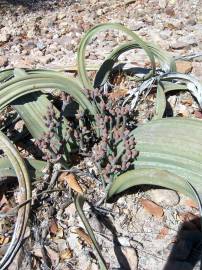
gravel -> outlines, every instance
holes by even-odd
[[[148,41],[156,42],[162,48],[169,51],[174,56],[194,54],[202,51],[202,13],[200,0],[144,0],[128,1],[128,5],[121,1],[98,1],[94,0],[72,1],[48,1],[14,1],[15,6],[5,1],[0,10],[1,19],[0,26],[0,69],[16,67],[33,68],[51,68],[64,69],[76,64],[76,53],[80,39],[87,30],[99,23],[106,22],[120,22],[127,26]],[[190,212],[198,215],[198,210],[183,204],[182,195],[170,190],[155,189],[147,192],[140,191],[135,194],[122,197],[113,205],[107,205],[114,215],[109,215],[108,220],[112,222],[118,236],[118,243],[121,247],[120,251],[127,259],[131,269],[148,270],[169,269],[164,267],[177,235],[180,224],[179,213]],[[64,235],[59,237],[54,245],[58,246],[58,252],[68,247],[73,251],[73,257],[67,263],[61,262],[57,269],[91,269],[98,270],[96,259],[92,254],[92,249],[82,243],[72,228],[84,226],[76,213],[75,206],[71,204],[63,210],[56,208],[63,213],[57,216],[61,228],[66,228]],[[100,33],[87,48],[87,64],[99,65],[103,60],[118,43],[126,41],[127,37],[116,31],[109,31],[105,33]],[[102,249],[103,255],[109,265],[109,269],[127,269],[126,265],[121,267],[115,251],[117,245],[112,232],[97,220],[91,212],[88,219],[96,232],[96,237]],[[164,216],[158,220],[146,212],[139,202],[140,198],[147,198],[164,208]],[[122,60],[129,63],[134,62],[140,65],[147,60],[144,53],[132,51],[122,56]],[[180,104],[182,98],[178,96],[171,96],[169,101],[178,105],[178,111],[173,115],[185,114],[186,109],[185,105]],[[192,63],[192,72],[202,81],[202,63],[196,59]],[[179,269],[180,262],[177,261],[170,269]],[[168,227],[168,232],[165,236],[161,236],[161,230]],[[183,269],[191,269],[187,262]],[[146,114],[145,106],[141,113]],[[187,116],[193,113],[190,108]],[[134,257],[134,264],[132,265],[132,257]],[[194,269],[200,269],[197,264]],[[62,203],[55,199],[58,204]]]

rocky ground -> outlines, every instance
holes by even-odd
[[[148,41],[156,42],[160,47],[169,51],[176,56],[197,53],[201,51],[201,41],[202,33],[201,25],[202,21],[201,14],[201,5],[200,0],[190,1],[168,1],[164,0],[160,1],[156,0],[128,1],[128,4],[118,1],[95,1],[91,0],[87,1],[63,1],[32,1],[35,3],[28,5],[29,1],[25,1],[24,5],[17,4],[12,5],[8,8],[6,4],[2,5],[1,11],[2,15],[0,28],[1,32],[0,41],[0,67],[47,67],[56,68],[61,67],[65,68],[70,65],[75,65],[77,47],[82,36],[86,31],[96,24],[106,22],[120,22],[124,24]],[[115,46],[126,38],[113,32],[103,33],[91,45],[87,56],[91,64],[98,64]],[[138,58],[134,58],[134,53],[129,53],[123,57],[125,61],[143,61],[146,57],[142,54],[138,54]],[[200,63],[196,61],[193,64],[193,71],[197,76],[201,76],[199,67]]]
[[[53,1],[0,1],[0,69],[16,67],[33,68],[38,68],[42,67],[68,71],[76,67],[76,53],[80,39],[87,30],[99,23],[108,22],[121,22],[146,40],[151,41],[168,51],[175,57],[201,55],[190,62],[178,62],[178,71],[194,74],[202,82],[202,0],[149,0],[123,1],[99,1],[95,0],[67,1],[63,0]],[[200,269],[199,263],[194,268],[188,265],[173,266],[169,267],[167,263],[169,255],[176,245],[176,238],[181,224],[187,222],[194,228],[198,229],[198,210],[194,202],[184,196],[173,191],[158,189],[141,190],[133,194],[129,194],[121,198],[114,204],[107,204],[106,209],[100,221],[98,215],[93,215],[87,205],[85,210],[101,247],[103,255],[110,269],[152,270],[169,269]],[[36,223],[31,226],[27,233],[32,236],[26,243],[24,253],[25,259],[23,265],[19,269],[85,269],[98,269],[91,242],[87,235],[82,231],[83,226],[76,212],[74,205],[67,200],[68,195],[61,196],[52,194],[52,200],[46,201],[38,211]],[[100,34],[90,45],[86,54],[88,66],[96,68],[115,46],[128,38],[123,35],[114,31]],[[174,115],[189,116],[202,118],[202,116],[196,103],[189,94],[185,93],[181,95],[169,96],[169,103],[176,108]],[[148,61],[144,54],[140,52],[130,52],[123,55],[120,60],[144,66]],[[179,261],[186,257],[189,252],[189,248],[182,240],[178,253],[180,257]],[[49,258],[46,261],[41,247],[40,236],[45,230],[45,236],[44,246]],[[144,113],[146,104],[140,109]],[[14,264],[9,269],[16,269]],[[39,233],[35,227],[41,228]],[[51,264],[53,268],[46,268]]]

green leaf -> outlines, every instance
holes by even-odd
[[[176,175],[185,180],[183,181],[189,180],[198,193],[202,194],[201,180],[202,178],[202,145],[201,140],[202,128],[202,124],[200,120],[172,117],[174,118],[165,118],[157,120],[153,120],[145,124],[139,126],[131,132],[131,136],[134,136],[136,140],[136,148],[139,152],[139,155],[133,163],[136,169],[142,169],[153,168],[163,170]],[[124,150],[122,142],[118,147],[118,153],[120,157]]]
[[[164,90],[164,86],[160,81],[157,86],[157,93],[156,100],[155,113],[155,117],[154,115],[153,119],[159,119],[163,117],[166,107],[166,96]]]
[[[135,41],[120,45],[118,48],[114,49],[112,53],[105,60],[98,71],[96,75],[94,83],[94,87],[99,87],[105,84],[114,65],[117,61],[120,55],[128,51],[136,48],[141,49],[141,46],[137,43]],[[160,63],[162,71],[163,70],[167,72],[173,72],[176,70],[176,66],[173,58],[166,52],[159,48],[155,45],[148,42],[146,43],[151,52],[149,53],[152,53],[154,58],[157,59]],[[144,80],[145,78],[144,77],[139,79],[140,80]]]
[[[202,86],[198,80],[194,77],[190,75],[171,72],[168,73],[163,75],[158,78],[157,92],[156,107],[157,111],[156,112],[158,118],[162,117],[164,113],[166,108],[166,104],[165,100],[166,96],[165,94],[170,92],[173,91],[189,91],[196,99],[200,107],[202,107]]]
[[[190,89],[184,84],[175,83],[161,80],[160,79],[157,85],[157,94],[155,108],[155,115],[154,119],[157,119],[162,118],[165,112],[166,108],[166,93],[172,92],[175,91],[190,91]],[[197,93],[193,91],[191,93],[197,100],[200,106],[200,99],[198,99],[198,93]]]
[[[24,121],[28,129],[34,138],[39,139],[48,131],[43,118],[46,114],[48,108],[51,104],[45,95],[36,91],[46,88],[54,88],[62,90],[71,95],[79,104],[84,110],[88,110],[92,114],[96,114],[96,108],[91,104],[83,93],[82,89],[75,79],[69,79],[58,72],[42,70],[26,70],[19,69],[15,70],[9,70],[9,72],[1,72],[3,82],[0,87],[0,109],[3,109],[6,105],[11,104],[19,114]],[[61,136],[55,135],[56,147],[60,145],[60,142],[68,129],[68,123],[64,117],[62,117]],[[73,143],[71,137],[66,146],[64,160],[63,165],[66,166],[66,159]],[[58,110],[55,108],[56,116],[60,114]]]
[[[139,36],[132,31],[122,25],[118,23],[103,23],[105,24],[100,24],[94,27],[88,31],[81,41],[78,49],[78,53],[77,62],[79,75],[81,80],[84,87],[88,89],[93,89],[93,85],[88,77],[86,69],[85,58],[86,48],[92,37],[102,31],[110,30],[119,30],[131,37],[134,43],[137,44],[140,48],[144,49],[145,52],[149,58],[151,62],[152,71],[147,74],[144,78],[145,79],[146,79],[152,76],[155,72],[156,68],[154,56],[147,44],[147,43],[142,40]],[[110,65],[112,64],[111,62]]]
[[[13,77],[7,80],[0,85],[0,110],[6,106],[20,97],[24,96],[33,92],[42,91],[46,89],[57,89],[63,91],[67,93],[75,99],[80,105],[84,110],[88,110],[92,115],[96,114],[96,108],[90,102],[86,97],[82,91],[82,88],[80,84],[76,79],[72,78],[68,78],[63,74],[58,72],[47,70],[26,70],[26,75],[22,76]],[[9,73],[6,73],[5,76],[9,77]],[[5,79],[3,75],[1,76]]]
[[[115,195],[124,191],[132,187],[140,185],[150,185],[161,186],[166,188],[173,189],[180,191],[189,195],[189,189],[184,187],[184,180],[180,177],[176,175],[165,170],[163,170],[156,168],[137,168],[134,170],[132,170],[120,175],[114,180],[108,193],[108,199]]]
[[[200,215],[200,220],[201,230],[202,232],[202,204],[200,196],[196,190],[194,188],[191,183],[190,184],[188,180],[187,183],[190,188],[195,196],[195,201],[198,203]]]
[[[25,163],[16,149],[2,132],[0,132],[0,147],[8,157],[9,160],[12,165],[18,179],[19,185],[19,204],[25,202],[31,198],[30,179]],[[8,269],[8,268],[19,249],[24,238],[24,234],[26,229],[27,222],[29,217],[30,205],[30,201],[21,207],[18,212],[12,239],[6,252],[0,262],[0,270]]]
[[[20,116],[24,121],[27,128],[31,134],[34,138],[38,139],[42,137],[44,133],[48,132],[48,128],[45,126],[45,122],[43,118],[47,113],[48,109],[48,108],[51,104],[51,102],[47,99],[46,95],[43,94],[39,92],[35,92],[37,93],[31,93],[20,98],[11,103],[13,108],[17,111]],[[53,109],[56,110],[56,108]]]
[[[76,195],[75,196],[75,205],[79,215],[85,227],[85,228],[89,235],[92,241],[94,247],[96,251],[98,258],[99,265],[101,270],[107,270],[107,268],[105,262],[103,258],[100,250],[101,250],[97,242],[92,229],[85,215],[83,210],[83,206],[85,201],[85,199],[82,195],[78,194]]]
[[[198,196],[196,199],[196,192],[191,188],[190,187],[187,182],[186,182],[180,177],[168,171],[159,169],[157,168],[140,168],[142,169],[137,169],[129,171],[117,177],[112,184],[111,187],[108,192],[107,197],[109,199],[113,196],[125,191],[130,188],[135,186],[146,185],[151,185],[158,186],[174,190],[179,191],[187,195],[193,199],[198,203]],[[202,195],[202,193],[199,194]]]
[[[39,139],[43,137],[45,132],[46,134],[49,130],[45,123],[45,121],[43,117],[47,114],[48,108],[51,104],[46,95],[39,92],[36,92],[22,97],[12,103],[12,107],[17,111],[20,116],[24,121],[27,128],[31,134],[35,139]],[[68,122],[65,117],[62,117],[61,122],[61,126],[59,130],[59,134],[54,134],[55,147],[59,149],[60,147],[60,143],[66,135],[69,127]],[[71,150],[71,146],[73,143],[71,137],[65,146],[66,157]],[[55,106],[54,109],[57,116],[59,119],[60,113]]]
[[[13,72],[14,77],[18,77],[25,76],[27,75],[25,70],[24,69],[16,68],[15,68]]]
[[[47,165],[46,166],[46,162],[38,160],[32,159],[25,159],[24,161],[29,172],[31,179],[35,179],[39,178],[43,176],[43,171]],[[11,163],[8,158],[0,158],[0,178],[9,177],[16,177],[16,173]]]
[[[174,118],[169,118],[154,120],[145,124],[141,125],[130,133],[135,137],[137,143],[136,148],[139,152],[139,156],[133,161],[135,169],[127,172],[121,175],[114,181],[108,194],[109,198],[115,194],[123,191],[132,186],[146,184],[156,185],[176,190],[190,196],[199,203],[195,193],[198,193],[202,197],[202,189],[201,185],[202,173],[202,146],[201,142],[202,124],[200,120],[178,118],[172,117]],[[123,149],[123,145],[119,144],[119,156]],[[189,188],[191,184],[193,188]]]
[[[161,81],[170,81],[181,82],[185,83],[185,84],[190,91],[198,100],[199,104],[202,104],[202,85],[193,75],[178,73],[173,72],[169,72],[169,73],[164,74],[160,77]]]
[[[155,115],[153,119],[158,119],[162,118],[165,112],[166,108],[166,93],[172,92],[175,91],[189,91],[189,88],[185,85],[182,84],[165,81],[159,79],[157,85],[157,94],[155,108]],[[195,96],[199,104],[200,101],[197,98],[197,94],[193,92],[192,91],[192,95]]]
[[[13,77],[13,69],[8,69],[0,71],[0,83],[2,83],[8,80]]]

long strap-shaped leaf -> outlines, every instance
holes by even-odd
[[[129,171],[121,175],[115,179],[108,193],[108,198],[110,198],[115,195],[124,191],[134,186],[143,185],[151,185],[160,186],[171,189],[179,190],[188,195],[189,195],[189,189],[184,187],[184,180],[178,176],[174,174],[167,171],[156,168],[140,168],[142,169],[137,169]]]
[[[1,84],[0,89],[0,110],[4,108],[4,107],[20,97],[33,92],[40,91],[46,89],[57,89],[65,92],[72,96],[80,105],[83,109],[87,109],[92,115],[96,114],[96,109],[90,102],[86,97],[82,91],[82,87],[76,80],[72,78],[68,78],[64,75],[58,72],[51,71],[47,70],[26,70],[26,75],[19,75]]]
[[[156,102],[155,107],[155,114],[153,118],[154,119],[158,119],[162,118],[165,112],[166,106],[166,97],[164,89],[164,87],[163,83],[159,82],[157,88]]]
[[[156,110],[156,114],[155,119],[160,118],[162,118],[166,108],[166,93],[173,91],[179,91],[183,90],[188,91],[195,97],[200,107],[202,107],[202,84],[194,77],[190,75],[177,73],[172,73],[172,72],[163,75],[159,77],[157,88]],[[182,82],[180,83],[177,82]],[[181,83],[183,82],[184,84]]]
[[[40,92],[35,92],[28,95],[23,96],[16,100],[12,103],[12,107],[17,111],[20,116],[24,121],[27,128],[33,137],[37,139],[41,138],[45,135],[43,134],[48,132],[48,128],[45,124],[44,117],[47,113],[48,107],[51,106],[51,103],[46,96],[46,95]],[[60,142],[65,134],[67,133],[68,129],[68,124],[66,119],[62,116],[61,123],[61,137],[54,133],[55,148],[58,149],[60,148]],[[3,72],[4,76],[2,79],[6,80],[6,78],[10,78],[15,76],[17,77],[21,77],[27,76],[26,70],[21,69],[17,69],[15,70],[11,70]],[[70,148],[70,144],[72,143],[71,139],[67,142],[65,152],[67,157]],[[59,117],[60,114],[56,107],[54,108],[56,115]],[[66,159],[65,155],[63,158]]]
[[[23,204],[23,203],[31,198],[30,179],[26,166],[20,155],[16,149],[2,132],[0,132],[0,147],[8,157],[15,171],[19,184],[19,204]],[[29,215],[30,203],[27,203],[21,207],[18,212],[17,218],[14,231],[12,240],[4,256],[0,262],[0,269],[2,270],[7,269],[9,265],[12,261],[20,247],[21,243],[23,239]]]
[[[23,96],[16,100],[16,101],[12,102],[12,107],[18,112],[20,116],[24,121],[27,128],[33,137],[37,139],[42,138],[43,134],[48,132],[48,128],[45,124],[43,117],[47,115],[48,108],[51,104],[50,102],[45,95],[39,92],[34,92],[36,93],[31,93],[28,95]],[[56,111],[56,108],[53,109]]]
[[[143,49],[144,49],[150,60],[151,61],[152,71],[144,77],[144,79],[148,78],[154,74],[155,72],[155,61],[154,56],[150,49],[147,45],[147,43],[142,40],[139,36],[132,31],[122,25],[118,23],[107,23],[103,24],[100,24],[89,30],[83,38],[80,43],[78,50],[78,56],[77,60],[78,66],[78,70],[80,78],[85,88],[92,89],[93,87],[92,83],[88,77],[86,69],[85,58],[86,47],[94,35],[95,35],[102,31],[110,30],[119,30],[130,36],[133,40],[133,42],[137,44]]]
[[[94,83],[94,87],[98,87],[103,85],[107,80],[112,69],[114,65],[118,59],[120,55],[128,51],[136,48],[140,49],[142,47],[137,43],[133,42],[129,42],[129,43],[124,44],[113,50],[113,51],[105,60],[98,71],[96,75]],[[176,66],[173,58],[166,52],[159,48],[155,45],[150,43],[147,43],[148,47],[156,60],[160,62],[161,68],[163,70],[167,72],[174,72],[176,68]],[[142,77],[141,80],[143,80]]]
[[[46,95],[39,92],[37,92],[21,97],[12,103],[12,107],[18,112],[20,116],[24,121],[27,128],[31,134],[35,139],[39,139],[43,137],[45,132],[46,134],[49,130],[45,124],[44,117],[47,114],[48,108],[51,104]],[[58,129],[58,134],[54,134],[54,138],[55,146],[58,150],[60,148],[60,144],[61,140],[65,137],[68,131],[69,126],[67,121],[65,117],[62,117],[59,130]],[[65,152],[67,156],[70,151],[73,142],[70,137],[65,146]],[[54,110],[58,118],[60,117],[60,113],[54,105]]]
[[[190,183],[191,179],[185,181],[178,176],[167,171],[154,168],[138,169],[132,170],[121,175],[115,179],[108,193],[108,200],[113,196],[125,191],[130,188],[135,186],[144,185],[151,185],[158,186],[171,189],[182,192],[192,198],[199,204],[200,214],[202,214],[201,199],[202,193],[199,194],[193,187]]]
[[[157,94],[155,108],[155,114],[154,119],[161,119],[163,116],[165,112],[166,108],[166,93],[168,93],[174,91],[190,91],[188,87],[186,85],[175,83],[164,81],[159,80],[158,84],[157,85]],[[191,95],[195,96],[199,104],[200,100],[198,100],[198,96],[196,92],[196,95],[193,90]]]
[[[171,72],[170,72],[165,74],[164,74],[159,78],[163,81],[176,81],[180,82],[181,81],[187,84],[187,85],[191,92],[193,92],[193,95],[197,96],[198,93],[198,97],[199,101],[202,101],[202,86],[201,82],[197,80],[198,79],[193,76],[194,75],[186,74]]]
[[[133,131],[130,133],[136,138],[136,148],[139,152],[139,156],[134,161],[134,165],[136,169],[141,169],[154,168],[167,171],[178,176],[186,181],[186,179],[190,179],[192,184],[197,191],[197,192],[202,193],[202,188],[201,184],[202,178],[202,145],[201,141],[202,127],[202,123],[200,120],[179,118],[174,117],[172,118],[165,118],[151,121],[145,124],[139,126]],[[118,153],[120,157],[124,150],[122,142],[118,147]]]
[[[184,180],[178,176],[165,170],[161,170],[156,168],[146,168],[142,169],[137,169],[129,171],[121,175],[115,179],[111,186],[107,195],[109,200],[113,196],[125,191],[130,188],[135,186],[144,185],[151,185],[158,186],[175,190],[183,193],[189,196],[193,199],[198,203],[200,212],[200,220],[201,222],[202,210],[201,200],[202,192],[198,193],[198,191],[194,189],[193,185],[191,183],[191,179]],[[202,221],[201,223],[201,231],[202,229]]]
[[[24,161],[29,172],[30,176],[32,180],[39,178],[43,176],[43,171],[47,165],[46,162],[38,160],[32,159],[25,159]],[[9,159],[7,158],[0,158],[0,178],[15,177],[16,177],[16,173]]]
[[[187,182],[187,183],[190,188],[190,189],[194,195],[195,197],[195,201],[198,203],[200,215],[200,224],[201,228],[200,228],[202,232],[202,204],[201,197],[198,193],[194,188],[192,184],[188,181]]]
[[[98,260],[100,268],[100,270],[107,270],[107,268],[104,260],[101,253],[100,248],[97,242],[92,229],[85,215],[83,210],[83,206],[85,201],[85,199],[82,195],[78,194],[76,195],[75,196],[75,205],[79,215],[92,241],[94,247],[96,251],[98,256]]]

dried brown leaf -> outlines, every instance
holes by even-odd
[[[92,246],[93,244],[92,240],[91,239],[87,233],[85,232],[83,228],[77,228],[75,231],[78,235],[87,245]]]
[[[151,201],[146,199],[141,199],[140,202],[142,206],[143,206],[145,210],[153,216],[159,218],[161,218],[164,214],[163,208]]]
[[[114,74],[114,77],[113,75],[111,79],[110,77],[110,82],[114,85],[120,85],[124,83],[126,78],[126,77],[123,73],[117,72],[119,73]]]
[[[65,182],[69,185],[70,188],[77,192],[81,194],[83,194],[83,191],[77,180],[75,175],[71,173],[67,173],[65,172],[61,174],[59,178],[60,181]]]
[[[3,213],[7,213],[12,210],[12,208],[10,203],[7,199],[5,195],[3,194],[2,198],[1,196],[0,205],[0,211]]]

